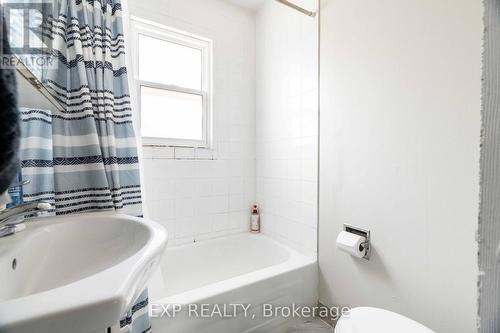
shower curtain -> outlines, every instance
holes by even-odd
[[[98,209],[113,209],[131,215],[142,216],[137,148],[132,122],[132,114],[128,84],[121,15],[121,4],[119,0],[59,0],[57,17],[49,21],[50,34],[53,56],[56,61],[48,70],[45,79],[46,85],[65,109],[53,115],[54,146],[58,148],[54,160],[54,169],[56,173],[65,174],[64,181],[55,181],[56,197],[64,198],[65,203],[56,204],[56,213],[65,214]]]
[[[64,108],[56,111],[25,109],[21,111],[23,136],[21,155],[24,178],[30,179],[31,183],[26,187],[24,195],[26,200],[41,200],[53,203],[53,214],[60,215],[100,210],[113,210],[117,212],[142,217],[142,206],[137,146],[132,119],[125,54],[121,2],[117,0],[55,0],[54,12],[44,24],[44,36],[47,45],[51,45],[53,64],[45,70],[44,83]],[[111,329],[123,332],[143,333],[151,330],[147,310],[148,298],[145,290],[119,323]]]

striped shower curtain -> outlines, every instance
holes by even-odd
[[[59,215],[101,210],[110,210],[135,216],[142,216],[142,210],[137,145],[133,127],[125,56],[121,4],[120,0],[54,0],[55,12],[44,23],[44,37],[52,52],[53,64],[44,71],[44,83],[64,108],[56,111],[22,109],[23,132],[22,163],[24,177],[32,181],[23,194],[27,200],[43,200],[53,203],[53,213]],[[145,290],[124,317],[112,330],[137,333],[150,332],[149,319],[145,310],[149,301]]]
[[[59,0],[57,17],[50,20],[48,34],[55,63],[48,69],[44,79],[47,86],[65,109],[55,112],[53,116],[54,146],[58,148],[54,153],[54,169],[56,173],[65,174],[64,181],[55,181],[56,193],[56,210],[59,215],[99,209],[115,209],[120,212],[137,216],[141,215],[141,202],[137,148],[132,122],[132,114],[128,84],[121,15],[121,4],[119,0]]]

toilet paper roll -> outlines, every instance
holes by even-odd
[[[366,246],[362,245],[366,240],[366,238],[350,232],[342,231],[338,236],[336,242],[337,247],[341,250],[350,254],[355,257],[359,258],[363,258],[366,254]]]

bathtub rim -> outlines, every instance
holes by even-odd
[[[199,287],[173,295],[156,298],[154,294],[150,292],[150,297],[151,303],[160,304],[179,304],[183,306],[194,303],[198,303],[216,296],[245,286],[251,283],[255,283],[311,265],[317,265],[317,258],[299,253],[298,251],[264,234],[255,234],[248,232],[243,232],[213,239],[187,244],[180,245],[168,248],[164,251],[171,249],[180,249],[186,247],[199,247],[208,242],[217,242],[229,238],[243,237],[258,238],[264,239],[285,250],[289,253],[288,259],[280,263],[263,268]],[[159,266],[157,273],[161,281],[155,283],[161,283],[164,290],[164,283],[163,274]]]

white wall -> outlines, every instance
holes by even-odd
[[[222,0],[129,0],[129,14],[212,39],[214,47],[214,58],[213,79],[214,83],[213,112],[214,152],[179,149],[175,151],[168,148],[145,148],[144,153],[144,166],[146,197],[146,208],[150,217],[166,226],[169,232],[169,246],[248,230],[249,226],[249,211],[255,197],[255,13]]]
[[[478,220],[482,11],[481,2],[472,0],[387,0],[373,1],[351,0],[321,0],[321,51],[320,200],[319,251],[320,273],[320,300],[328,304],[383,307],[407,315],[439,332],[474,333],[476,316],[477,246],[474,239]],[[371,261],[357,260],[335,249],[335,239],[345,222],[372,230],[374,252]]]
[[[257,201],[261,206],[261,216],[263,232],[289,245],[306,254],[315,256],[317,251],[317,149],[318,109],[317,105],[318,27],[317,17],[312,18],[273,1],[266,1],[257,13],[257,114],[256,118],[257,158]],[[294,1],[311,10],[317,10],[317,0]]]
[[[18,94],[18,101],[19,107],[38,109],[43,109],[52,111],[56,111],[57,109],[47,98],[26,79],[18,72],[16,70],[16,75]]]

